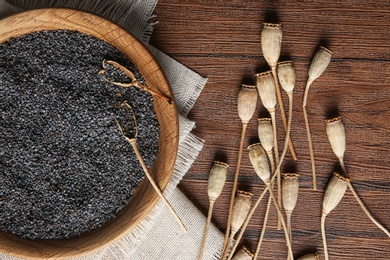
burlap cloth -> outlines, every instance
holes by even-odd
[[[141,40],[151,51],[162,67],[171,85],[179,112],[180,132],[178,156],[174,169],[173,175],[164,193],[183,221],[189,231],[184,233],[161,201],[156,206],[148,217],[134,230],[122,239],[108,247],[79,259],[135,259],[185,260],[196,259],[200,245],[205,221],[205,217],[183,194],[176,186],[193,163],[203,146],[203,142],[190,132],[196,124],[187,117],[207,80],[148,44],[153,28],[154,23],[150,22],[157,0],[112,0],[82,1],[78,0],[36,1],[32,0],[26,1],[0,0],[0,18],[25,10],[10,4],[15,3],[26,9],[44,7],[67,7],[91,12],[113,21],[118,24]],[[224,235],[211,225],[204,254],[202,259],[219,259]],[[0,259],[9,260],[18,258],[0,254]]]

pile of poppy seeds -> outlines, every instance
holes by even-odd
[[[107,69],[104,75],[98,75],[104,59],[116,61],[135,73],[138,80],[144,83],[141,75],[123,54],[110,45],[96,38],[74,31],[58,30],[37,32],[12,39],[0,45],[0,107],[1,111],[0,130],[0,160],[1,164],[0,187],[0,230],[10,232],[24,238],[35,239],[63,239],[77,236],[85,232],[95,229],[114,217],[126,205],[144,177],[143,171],[131,146],[124,138],[118,127],[116,119],[124,121],[116,106],[127,100],[133,109],[138,126],[138,136],[137,143],[145,163],[150,166],[156,157],[158,149],[159,126],[155,115],[152,95],[136,87],[125,88],[113,85],[106,81],[104,77],[120,82],[130,81],[121,72],[113,67]]]

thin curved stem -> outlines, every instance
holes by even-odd
[[[344,159],[343,158],[339,158],[340,165],[345,176],[347,176],[347,173],[346,168],[344,163]]]
[[[290,139],[290,135],[292,119],[293,98],[292,92],[290,92],[288,93],[289,101],[289,111],[288,122],[287,131],[286,135],[285,140],[283,151],[276,169],[276,171],[280,172],[280,168],[282,164],[287,151],[289,139]]]
[[[182,221],[176,212],[171,205],[167,200],[156,183],[153,178],[150,174],[141,156],[136,143],[136,139],[130,139],[126,138],[130,143],[131,144],[136,155],[144,171],[146,176],[153,187],[155,191],[156,191],[160,198],[164,203],[170,211],[172,215],[173,215],[177,222],[186,234],[187,230]]]
[[[321,220],[321,230],[323,246],[325,260],[329,260],[327,245],[326,236],[325,228],[325,224],[326,214],[322,213]]]
[[[278,166],[279,162],[279,152],[277,139],[277,135],[275,110],[269,110],[269,112],[271,116],[272,125],[273,129],[274,141],[274,146],[275,162]],[[277,202],[280,207],[281,207],[282,203],[281,186],[281,177],[280,170],[276,170],[277,178]],[[280,230],[281,228],[280,218],[278,215],[278,220],[277,229]]]
[[[233,209],[235,195],[237,187],[238,178],[241,162],[242,153],[245,136],[246,131],[247,127],[247,123],[242,123],[242,127],[238,156],[237,161],[234,178],[233,185],[230,202],[229,207],[229,212],[228,216],[227,225],[225,236],[224,243],[222,250],[223,251],[225,251],[225,249],[228,245],[228,241],[230,230],[231,221],[231,217]]]
[[[353,194],[355,198],[358,202],[360,206],[361,206],[363,210],[373,223],[378,227],[389,237],[390,237],[390,235],[389,231],[378,222],[372,215],[366,207],[362,200],[361,200],[359,196],[352,185],[350,181],[347,182],[349,188]]]
[[[229,260],[230,258],[231,260],[231,256],[232,257],[235,250],[235,248],[232,248],[232,250],[230,250],[230,254],[228,255],[230,247],[231,244],[236,233],[237,232],[231,232],[228,242],[228,244],[225,248],[221,258],[221,260],[225,259],[227,256]]]
[[[303,106],[306,106],[307,104],[308,92],[313,81],[314,80],[308,79],[305,90],[304,95],[303,102]]]
[[[239,234],[237,237],[232,249],[232,251],[235,251],[241,239],[243,234],[245,231],[248,224],[254,213],[264,196],[271,186],[269,185],[267,185],[260,195],[259,196],[259,197],[249,212],[242,226]],[[271,183],[273,183],[276,176],[275,172],[271,177],[270,182]],[[230,260],[232,256],[231,256],[227,259]]]
[[[292,244],[292,238],[291,223],[291,219],[292,213],[290,212],[286,212],[287,226],[288,232],[290,237],[290,241]]]
[[[267,206],[263,222],[263,224],[260,236],[253,259],[257,259],[261,247],[265,232],[267,223],[268,221],[268,217],[271,204],[272,200],[271,196],[269,196],[267,204]]]
[[[275,171],[275,164],[273,155],[272,150],[268,152],[267,151],[267,155],[271,166],[271,172],[274,173]]]
[[[287,229],[287,227],[282,214],[281,209],[277,203],[273,194],[273,192],[269,192],[270,196],[271,196],[273,201],[274,201],[275,206],[277,209],[279,217],[280,215],[280,220],[281,220],[284,231],[286,242],[288,250],[288,257],[289,255],[290,259],[294,259],[292,249],[291,243]],[[267,185],[269,188],[270,191],[270,183],[267,184]]]
[[[261,246],[264,236],[266,228],[268,221],[269,212],[272,200],[270,195],[267,203],[266,211],[264,217],[263,224],[259,240],[257,244],[256,251],[255,251],[253,259],[257,259],[258,255],[260,251]],[[273,157],[272,151],[268,152],[267,153],[271,166],[271,172],[274,173],[275,171],[275,165]],[[274,183],[273,181],[271,184],[272,189],[273,189]]]
[[[216,200],[210,200],[209,206],[208,215],[205,226],[203,236],[201,245],[198,257],[198,260],[201,260],[203,255],[204,250],[207,238],[208,231],[212,216],[213,209],[215,201]]]
[[[363,202],[360,198],[360,197],[357,193],[352,184],[349,180],[347,183],[347,184],[349,188],[353,194],[355,198],[365,213],[375,225],[381,229],[389,238],[390,236],[390,232],[374,218],[367,208]],[[347,175],[347,173],[343,158],[339,158],[339,160],[342,170],[345,175]]]
[[[283,100],[281,96],[281,93],[278,80],[277,77],[276,67],[272,67],[271,69],[275,85],[275,87],[277,98],[279,104],[279,108],[280,108],[283,125],[285,131],[287,131],[287,120],[284,108]],[[288,146],[289,144],[290,151],[294,160],[297,160],[296,152],[295,151],[290,137]]]
[[[98,72],[99,75],[105,73],[106,64],[109,64],[123,72],[125,75],[131,79],[131,83],[126,83],[110,81],[105,78],[104,79],[108,82],[112,84],[126,88],[131,87],[137,87],[141,89],[146,91],[152,95],[162,99],[166,101],[167,103],[172,104],[172,99],[164,95],[153,90],[147,86],[143,84],[140,83],[137,79],[134,73],[122,65],[114,61],[110,60],[103,60],[102,65],[103,68]]]
[[[271,204],[272,200],[270,195],[268,199],[268,200],[262,228],[260,236],[253,259],[257,259],[258,255],[260,251],[261,246],[264,236],[266,228],[266,226],[268,222],[268,217]],[[274,173],[275,171],[275,165],[272,151],[268,152],[267,153],[271,166],[271,172]],[[274,182],[272,180],[271,184],[272,190],[274,186]]]
[[[274,147],[273,145],[275,160],[276,164],[280,163],[279,162],[279,153],[277,137],[276,119],[276,117],[275,110],[269,110],[268,112],[270,113],[273,130],[273,134],[274,140],[273,139],[274,145]]]
[[[167,200],[163,194],[160,188],[156,183],[153,178],[150,174],[146,165],[139,151],[137,143],[138,129],[136,118],[131,106],[126,101],[121,104],[121,105],[126,107],[132,111],[133,121],[133,126],[135,129],[135,134],[131,137],[128,136],[124,131],[118,120],[115,117],[115,120],[119,129],[119,130],[124,137],[131,145],[135,153],[137,158],[140,163],[143,170],[150,183],[160,198],[168,208],[182,229],[186,234],[187,230],[182,221],[176,212],[171,205]]]
[[[310,80],[308,80],[305,90],[303,104],[303,111],[305,122],[306,129],[309,146],[309,149],[311,161],[312,170],[313,182],[313,189],[316,190],[317,190],[316,174],[315,163],[314,154],[311,136],[310,129],[306,107],[308,92],[312,81]]]
[[[268,187],[266,187],[263,191],[259,196],[259,197],[252,208],[251,209],[246,218],[242,226],[239,234],[238,235],[231,251],[234,252],[236,249],[248,225],[248,224],[252,217],[259,204],[268,190]],[[233,257],[232,253],[228,258],[228,260],[229,260]],[[220,258],[223,259],[225,258]]]

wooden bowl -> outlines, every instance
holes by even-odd
[[[165,75],[157,62],[143,44],[117,25],[100,17],[84,12],[67,9],[40,9],[11,16],[0,21],[0,42],[29,33],[44,30],[75,30],[98,38],[110,44],[127,56],[130,61],[134,63],[146,81],[149,87],[173,99],[173,95]],[[37,259],[68,259],[96,251],[120,239],[133,229],[148,215],[159,199],[157,194],[145,178],[133,196],[130,202],[114,219],[97,229],[74,238],[59,240],[32,240],[24,239],[7,232],[0,231],[0,252],[17,257]],[[176,158],[178,143],[178,121],[176,107],[160,99],[155,98],[154,103],[157,119],[160,125],[160,134],[158,143],[159,149],[156,159],[151,167],[150,172],[161,188],[165,188],[171,176]]]

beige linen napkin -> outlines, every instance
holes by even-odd
[[[173,175],[164,193],[185,224],[188,230],[185,235],[164,204],[160,201],[145,220],[134,230],[122,239],[108,247],[78,259],[139,259],[184,260],[197,259],[197,255],[201,242],[205,220],[203,215],[183,194],[176,186],[193,163],[203,146],[203,141],[191,133],[195,123],[186,117],[192,108],[207,80],[148,44],[153,28],[154,23],[149,22],[158,0],[98,0],[94,1],[66,0],[49,1],[27,0],[23,1],[9,0],[0,0],[0,18],[28,9],[46,7],[67,7],[91,12],[113,21],[120,25],[139,39],[148,47],[164,70],[171,85],[175,98],[179,114],[179,130],[180,134],[178,154],[174,169]],[[223,234],[211,224],[203,259],[219,259],[220,251],[223,241]],[[0,259],[9,260],[16,258],[0,254]],[[17,7],[10,4],[19,5]]]

